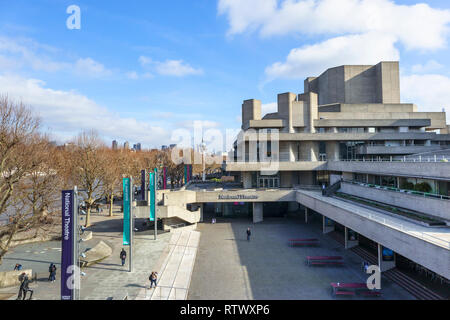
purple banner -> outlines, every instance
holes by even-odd
[[[163,167],[163,189],[167,189],[167,168],[165,167]]]
[[[145,170],[141,170],[141,200],[145,201],[146,191],[145,187],[146,185],[146,172]]]
[[[74,251],[73,242],[73,222],[74,190],[67,190],[62,192],[62,241],[61,264],[61,300],[73,300],[73,288],[70,287],[73,282],[71,277],[74,275],[73,249]]]

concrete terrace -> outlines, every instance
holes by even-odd
[[[306,190],[297,190],[297,201],[303,205],[361,234],[402,255],[407,258],[416,262],[435,272],[444,276],[450,279],[450,229],[443,227],[428,227],[413,223],[400,218],[354,204],[335,198],[322,196],[321,192]]]

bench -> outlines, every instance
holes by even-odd
[[[379,291],[371,291],[367,290],[369,291],[361,291],[360,294],[364,296],[371,296],[380,297],[382,293]]]
[[[333,294],[338,295],[354,296],[355,294],[355,292],[353,291],[337,291]]]
[[[341,261],[315,261],[311,262],[308,262],[308,265],[341,265],[345,264]]]
[[[360,295],[368,297],[369,296],[373,296],[377,297],[381,296],[381,292],[376,290],[369,290],[366,283],[331,283],[332,290],[334,295],[355,295],[356,292]],[[347,293],[350,292],[352,293]]]
[[[306,263],[309,265],[343,265],[343,260],[342,256],[307,256]]]
[[[319,245],[319,240],[317,239],[288,239],[290,246],[305,245]]]

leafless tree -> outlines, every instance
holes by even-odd
[[[29,108],[22,104],[13,102],[7,97],[0,97],[0,220],[3,224],[0,228],[0,264],[3,257],[7,252],[11,243],[18,232],[25,231],[35,227],[40,220],[38,212],[34,211],[25,210],[24,206],[26,202],[24,197],[23,186],[42,165],[44,157],[36,156],[40,153],[47,142],[38,132],[40,122],[38,118],[33,116]]]
[[[75,140],[73,148],[70,148],[69,152],[71,156],[71,164],[72,178],[82,194],[83,192],[86,196],[85,202],[86,204],[86,221],[85,226],[90,227],[90,215],[93,204],[101,199],[104,195],[104,184],[103,177],[105,177],[105,167],[107,166],[105,154],[105,145],[94,130],[89,132],[82,132]]]

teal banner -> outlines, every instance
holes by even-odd
[[[150,199],[150,221],[155,221],[155,206],[156,184],[155,173],[151,172],[149,174],[149,179]]]
[[[130,209],[131,195],[131,191],[130,178],[123,178],[123,245],[130,245]]]

